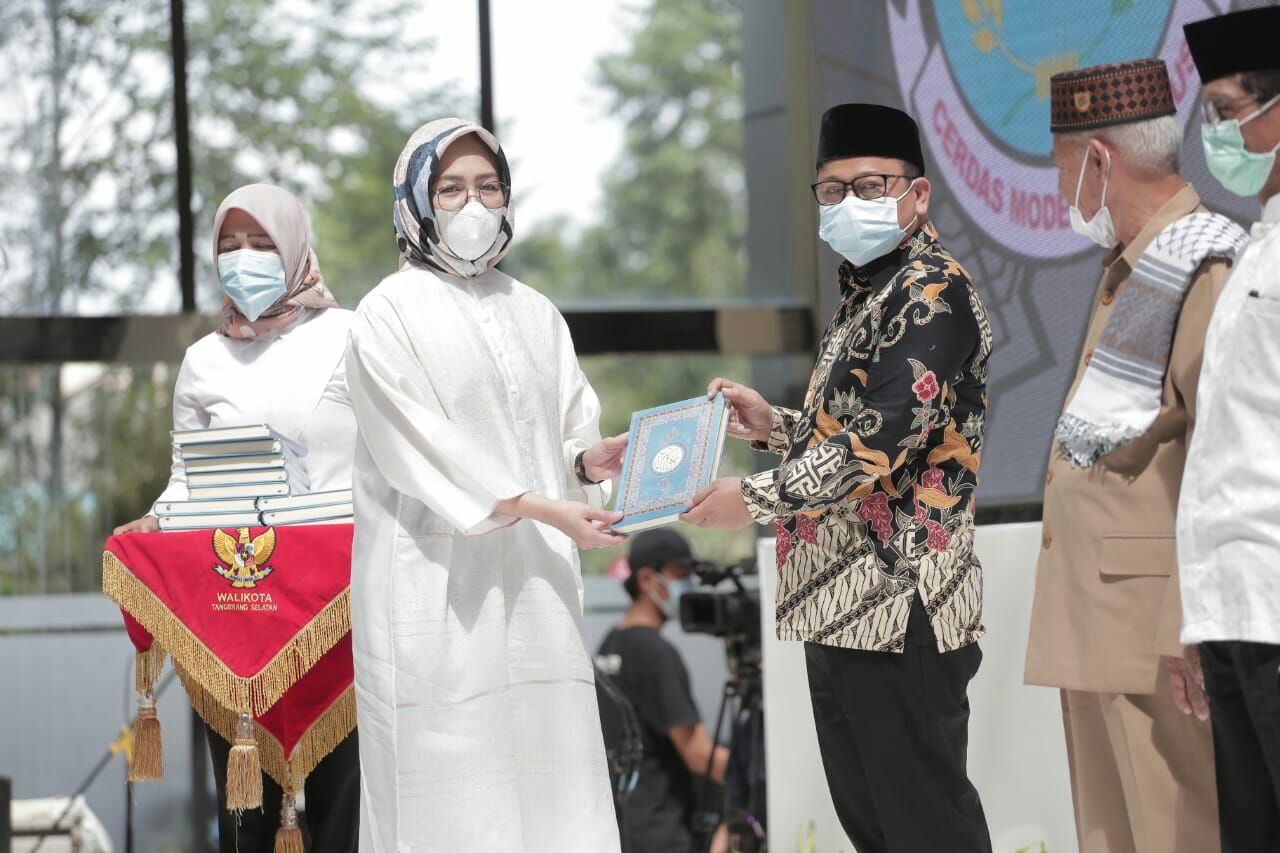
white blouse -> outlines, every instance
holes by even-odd
[[[173,398],[174,430],[181,430],[265,423],[306,451],[302,461],[312,491],[350,488],[357,430],[346,385],[345,350],[353,313],[339,308],[318,311],[278,335],[255,341],[236,340],[212,332],[189,347],[179,370]],[[185,471],[179,452],[174,451],[170,482],[156,503],[188,499]]]

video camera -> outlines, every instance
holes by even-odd
[[[692,566],[701,588],[685,593],[680,599],[680,619],[683,630],[688,633],[702,634],[731,639],[744,639],[758,647],[761,633],[759,592],[743,584],[742,578],[756,573],[755,558],[749,558],[725,568],[708,561],[698,561]],[[726,580],[732,581],[732,589],[717,589]]]

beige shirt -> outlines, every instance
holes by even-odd
[[[1045,489],[1042,549],[1039,556],[1025,677],[1027,683],[1105,692],[1152,693],[1159,675],[1160,655],[1179,655],[1180,604],[1174,531],[1177,503],[1187,449],[1195,422],[1197,388],[1207,324],[1229,273],[1229,261],[1213,259],[1201,264],[1189,285],[1175,332],[1159,415],[1145,436],[1100,460],[1093,468],[1074,468],[1053,445]],[[1178,218],[1204,209],[1194,189],[1188,184],[1159,210],[1128,246],[1119,246],[1106,257],[1077,371],[1066,401],[1071,401],[1133,267],[1158,233]]]

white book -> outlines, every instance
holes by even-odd
[[[260,455],[215,457],[202,459],[184,459],[184,466],[189,473],[197,471],[217,471],[221,472],[237,470],[279,468],[286,469],[292,467],[282,453]]]
[[[183,460],[189,460],[247,456],[283,453],[286,447],[282,439],[275,438],[235,441],[219,441],[179,446]]]
[[[265,483],[264,484],[232,485],[195,487],[189,488],[189,497],[194,501],[234,498],[256,498],[289,494],[289,483]]]
[[[340,523],[339,519],[350,519],[353,514],[353,506],[348,503],[325,506],[278,510],[262,511],[263,524],[270,525],[278,524],[313,523],[325,522]]]
[[[225,471],[187,471],[188,486],[242,485],[246,484],[288,482],[290,478],[289,473],[285,468],[234,469]]]
[[[255,512],[242,512],[238,513],[216,513],[200,515],[161,516],[158,523],[161,531],[196,530],[230,527],[253,527],[261,525],[260,515]]]
[[[204,515],[222,513],[257,512],[257,498],[252,497],[230,499],[174,501],[158,503],[155,507],[156,515],[161,516]]]
[[[284,510],[332,506],[338,504],[345,504],[350,505],[353,499],[352,489],[326,491],[290,494],[289,496],[261,498],[258,502],[258,509],[265,511]]]
[[[277,526],[286,526],[330,524],[354,524],[354,516],[348,515],[349,516],[327,519],[320,519],[305,521],[292,522],[287,524],[281,523]]]
[[[271,439],[279,438],[267,424],[255,424],[251,425],[184,430],[176,430],[171,432],[172,444],[180,447],[188,445],[215,442]]]

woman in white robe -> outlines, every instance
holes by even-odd
[[[265,184],[250,184],[228,194],[213,219],[213,260],[225,290],[222,325],[187,348],[172,395],[174,430],[267,424],[302,450],[301,471],[309,480],[302,490],[319,491],[350,488],[356,426],[345,382],[344,356],[352,312],[341,309],[325,285],[310,240],[309,224],[301,202],[285,189]],[[357,848],[358,782],[357,734],[351,733],[305,780],[307,826],[313,853],[346,853]],[[222,853],[250,853],[273,850],[284,792],[265,774],[263,808],[234,815],[225,810],[225,779],[230,743],[206,725],[219,806],[219,840]],[[181,454],[174,449],[170,481],[156,503],[188,500],[188,486]],[[158,530],[154,512],[117,529],[115,533]]]
[[[370,853],[501,851],[610,853],[619,847],[589,655],[584,647],[578,547],[607,546],[623,540],[605,529],[619,517],[603,510],[609,479],[619,474],[626,436],[600,441],[598,399],[582,373],[564,319],[546,298],[494,268],[513,236],[509,172],[499,144],[486,130],[458,118],[429,123],[412,136],[395,169],[395,223],[403,263],[361,302],[352,326],[346,374],[359,429],[354,481],[356,522],[352,578],[353,631],[362,764],[361,850]]]

